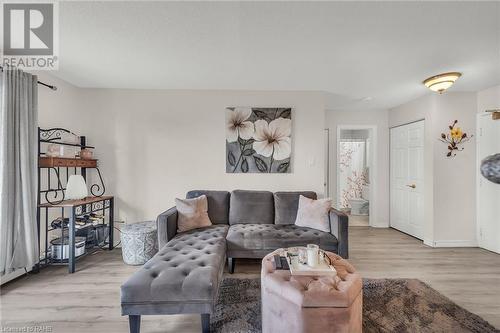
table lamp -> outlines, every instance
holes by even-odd
[[[71,175],[68,180],[66,188],[65,197],[66,199],[71,200],[77,200],[85,198],[88,194],[88,190],[86,185],[85,180],[81,175]]]

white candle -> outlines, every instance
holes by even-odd
[[[315,244],[308,244],[307,247],[307,264],[311,267],[316,267],[319,263],[319,246]]]

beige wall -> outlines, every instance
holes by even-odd
[[[89,144],[97,145],[96,156],[100,161],[108,192],[117,196],[117,219],[129,222],[142,219],[154,219],[159,212],[171,206],[176,196],[183,196],[187,190],[197,188],[224,189],[313,190],[323,194],[325,178],[324,128],[330,128],[330,181],[331,195],[336,193],[336,131],[338,125],[372,125],[377,127],[377,196],[372,205],[376,208],[373,226],[389,226],[389,128],[425,118],[426,151],[425,156],[426,202],[424,241],[431,246],[469,246],[475,244],[475,139],[465,145],[465,150],[452,159],[445,158],[446,146],[438,140],[440,134],[454,118],[466,132],[475,134],[475,112],[500,105],[500,85],[477,93],[459,93],[431,94],[387,111],[325,111],[325,95],[319,92],[245,91],[170,91],[146,90],[80,89],[45,73],[38,73],[41,80],[59,86],[56,92],[40,86],[39,93],[40,127],[66,127],[88,136]],[[293,106],[293,158],[291,175],[225,174],[224,107],[233,105],[272,106]]]
[[[498,85],[478,92],[477,99],[477,112],[482,114],[486,110],[496,109],[500,109],[500,85]]]
[[[286,190],[313,190],[321,194],[324,190],[324,97],[322,93],[309,92],[209,91],[115,90],[111,89],[83,89],[83,99],[87,109],[93,112],[95,128],[89,140],[97,146],[96,155],[99,160],[108,191],[117,197],[117,218],[129,222],[144,219],[154,219],[160,213],[173,205],[175,197],[183,197],[189,189],[214,189],[231,190],[235,189]],[[292,172],[288,174],[225,174],[225,107],[234,105],[253,106],[289,106],[293,108],[292,157]]]
[[[39,85],[38,93],[39,121],[39,127],[44,128],[61,127],[75,130],[84,134],[90,128],[93,121],[91,114],[91,110],[86,109],[86,103],[82,103],[82,93],[83,89],[74,86],[65,81],[59,79],[44,72],[37,72],[38,80],[58,87],[56,91],[50,89],[44,86]]]
[[[375,174],[371,176],[375,178],[375,186],[371,185],[369,190],[373,194],[370,206],[372,216],[370,216],[370,225],[377,227],[389,227],[389,142],[388,119],[387,110],[351,111],[328,110],[325,115],[326,121],[326,126],[329,130],[330,134],[330,153],[329,151],[330,161],[329,165],[330,173],[330,196],[336,200],[337,190],[337,165],[336,161],[337,153],[337,129],[339,125],[354,126],[374,126],[376,130],[377,143],[375,148],[372,152],[377,156],[377,166]]]
[[[117,197],[117,219],[129,222],[140,219],[154,219],[158,213],[172,205],[175,197],[184,195],[187,190],[196,188],[229,189],[243,188],[250,189],[289,190],[312,189],[323,195],[325,177],[324,142],[325,114],[325,95],[319,92],[183,91],[96,89],[80,89],[41,71],[40,79],[58,86],[58,91],[53,91],[40,86],[39,93],[40,127],[66,127],[78,133],[87,135],[89,144],[97,146],[95,155],[99,160],[108,191]],[[232,105],[283,106],[293,106],[293,157],[291,174],[258,175],[225,174],[224,107]],[[376,125],[378,139],[377,198],[373,204],[375,211],[374,226],[388,226],[389,216],[387,111],[327,111],[327,127],[331,129],[330,156],[336,156],[336,125]],[[336,188],[336,163],[331,163],[330,178],[334,180],[331,189]]]
[[[475,138],[464,145],[465,150],[457,153],[457,157],[449,158],[445,157],[447,150],[445,144],[439,141],[440,134],[447,131],[447,126],[457,119],[461,128],[469,134],[475,135],[476,93],[463,92],[459,93],[448,92],[442,95],[430,94],[390,110],[389,115],[389,126],[392,127],[418,120],[425,119],[425,143],[424,172],[425,184],[424,243],[433,246],[476,246],[475,219]]]
[[[434,202],[435,240],[438,244],[454,246],[459,245],[468,245],[473,246],[477,245],[476,236],[475,189],[476,147],[475,138],[463,145],[465,149],[452,158],[445,157],[447,149],[445,144],[436,140],[434,144]],[[455,119],[459,121],[459,125],[467,134],[476,136],[476,93],[451,93],[440,96],[434,126],[434,137],[438,138],[441,133],[446,131],[449,124]]]

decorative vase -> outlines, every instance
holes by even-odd
[[[92,159],[93,155],[93,152],[91,150],[87,149],[82,149],[79,154],[79,157],[82,159]]]
[[[84,199],[88,194],[88,190],[86,185],[85,180],[81,175],[71,175],[68,180],[66,188],[65,197],[66,199],[71,200],[77,200]]]
[[[46,155],[50,157],[60,157],[64,156],[64,146],[56,144],[50,144],[47,146],[47,150]]]

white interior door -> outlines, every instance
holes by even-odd
[[[390,157],[390,223],[392,227],[409,234],[420,239],[423,239],[424,187],[424,120],[390,129],[390,142],[391,146]]]
[[[500,184],[493,183],[484,178],[480,173],[479,167],[481,160],[490,155],[500,153],[500,120],[492,120],[491,115],[487,114],[478,116],[477,158],[478,181],[477,184],[477,206],[478,228],[478,240],[479,246],[491,251],[500,253],[500,216],[499,212],[500,202]]]

